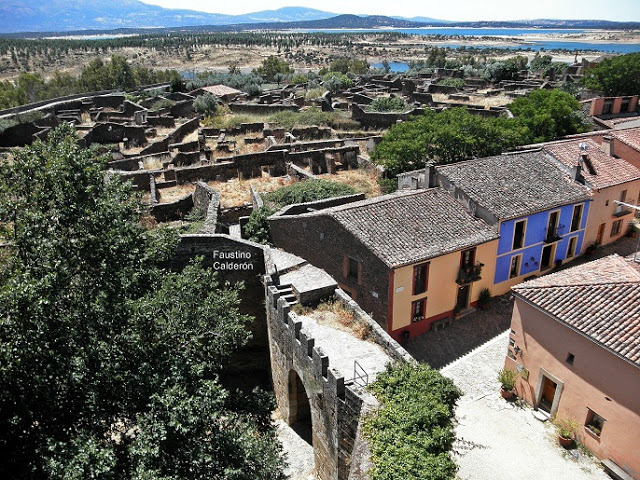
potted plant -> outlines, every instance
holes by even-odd
[[[498,372],[498,380],[501,385],[501,395],[504,399],[509,400],[514,397],[514,390],[518,374],[516,371],[504,368]]]
[[[478,299],[478,305],[480,309],[485,310],[488,308],[490,302],[492,297],[491,292],[488,288],[484,288],[480,291]]]
[[[573,420],[566,418],[557,418],[554,423],[558,431],[558,441],[561,446],[565,448],[569,448],[573,445],[575,433],[578,428],[579,428],[579,424]]]

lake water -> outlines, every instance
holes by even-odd
[[[393,32],[417,35],[440,35],[470,37],[502,37],[506,36],[517,37],[534,34],[546,34],[550,35],[568,33],[583,33],[588,30],[572,29],[535,29],[477,28],[429,27],[431,28],[409,29],[340,29],[306,30],[292,30],[292,32],[344,33],[358,33],[369,32],[378,33]],[[623,54],[627,53],[640,52],[640,44],[620,43],[594,43],[582,41],[555,41],[551,40],[529,41],[525,37],[521,40],[528,42],[520,46],[502,47],[490,47],[512,50],[528,49],[534,51],[554,50],[615,52]],[[462,44],[453,43],[445,45],[453,48],[459,48]],[[478,48],[488,48],[483,45],[478,45]]]

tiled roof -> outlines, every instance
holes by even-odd
[[[488,210],[501,220],[506,220],[528,215],[563,205],[578,202],[589,198],[588,191],[585,187],[570,180],[569,176],[560,169],[557,164],[540,150],[488,157],[437,167],[437,171],[449,179],[476,203]]]
[[[481,220],[475,217],[444,190],[435,188],[426,190],[401,191],[393,194],[353,203],[321,211],[316,214],[328,214],[350,232],[386,264],[390,267],[402,266],[478,245],[498,238],[497,232]]]
[[[634,149],[640,152],[640,127],[636,128],[632,128],[612,131],[611,130],[610,135]]]
[[[203,90],[216,96],[223,96],[233,94],[241,94],[242,91],[223,85],[214,85],[202,87],[196,90]]]
[[[591,174],[586,165],[582,168],[582,174],[588,184],[595,188],[600,189],[640,179],[640,170],[623,160],[609,155],[602,151],[599,145],[591,139],[581,141],[579,140],[573,140],[565,142],[558,142],[545,146],[543,149],[570,170],[573,166],[577,164],[581,153],[579,145],[584,142],[588,147],[587,153],[590,162],[594,169],[595,174]]]
[[[513,287],[513,291],[524,300],[537,306],[575,330],[587,336],[597,343],[640,367],[640,272],[621,257],[614,255],[550,275],[538,278]]]

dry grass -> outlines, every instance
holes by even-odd
[[[250,186],[253,186],[257,191],[264,192],[270,192],[291,184],[295,181],[289,177],[272,177],[264,173],[262,177],[242,180],[236,178],[225,182],[209,181],[208,185],[219,192],[221,196],[222,207],[227,207],[240,206],[251,201],[250,194]]]
[[[450,100],[447,94],[433,94],[432,97],[435,102],[452,102],[481,108],[505,106],[511,103],[513,99],[504,95],[486,97],[482,95],[469,94],[469,100]]]
[[[370,335],[370,327],[360,320],[356,319],[352,313],[344,308],[342,303],[335,301],[322,302],[316,308],[305,307],[298,305],[294,305],[294,312],[315,320],[318,324],[339,330],[348,332],[360,340],[367,340]]]
[[[339,171],[332,175],[320,175],[322,179],[343,183],[351,186],[360,193],[364,193],[367,198],[374,197],[382,195],[382,192],[378,183],[377,184],[378,176],[373,172],[368,172],[362,169],[352,169]]]
[[[190,194],[192,194],[195,190],[195,184],[184,184],[173,187],[158,189],[159,197],[159,203],[170,203]]]

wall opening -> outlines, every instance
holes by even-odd
[[[312,446],[312,421],[310,404],[308,396],[302,381],[295,371],[291,370],[289,373],[289,408],[288,423],[291,427],[303,440]]]

